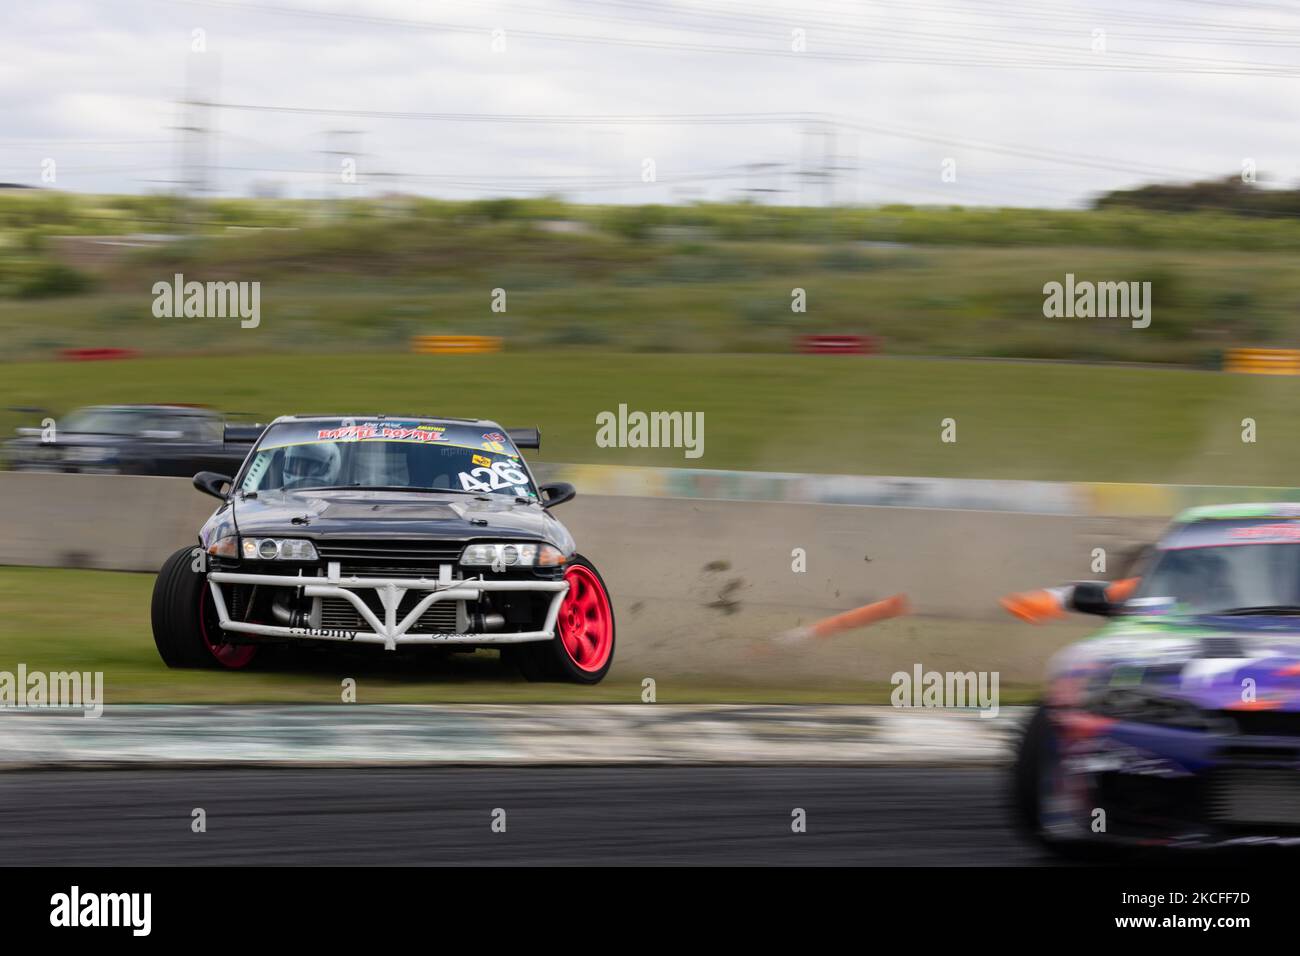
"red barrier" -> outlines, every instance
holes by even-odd
[[[798,351],[807,354],[872,354],[879,351],[879,340],[872,336],[850,335],[806,335],[798,337]]]
[[[61,349],[58,354],[62,360],[79,361],[109,360],[135,358],[138,353],[132,349],[103,347],[105,348],[73,348]]]

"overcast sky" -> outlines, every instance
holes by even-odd
[[[320,196],[406,191],[452,198],[557,193],[579,201],[660,202],[751,195],[772,202],[895,202],[1074,206],[1105,188],[1236,174],[1252,160],[1262,181],[1278,185],[1300,181],[1296,128],[1300,103],[1300,4],[1278,0],[1135,0],[1089,4],[1059,0],[681,0],[43,0],[6,3],[0,43],[0,181],[40,184],[44,160],[54,160],[55,187],[80,192],[150,192],[190,179],[223,195]],[[229,105],[183,109],[182,99]],[[355,162],[356,183],[344,181],[348,161]]]

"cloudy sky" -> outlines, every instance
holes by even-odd
[[[37,184],[52,169],[57,189],[149,193],[185,182],[218,194],[340,195],[406,191],[452,198],[555,193],[580,201],[657,202],[749,195],[770,202],[897,202],[1074,206],[1105,188],[1236,174],[1250,160],[1264,182],[1280,185],[1300,181],[1297,129],[1300,83],[1300,4],[1278,0],[800,0],[46,0],[7,4],[0,42],[0,181]]]

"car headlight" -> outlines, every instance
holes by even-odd
[[[523,542],[519,543],[490,543],[472,544],[466,547],[460,559],[460,565],[500,568],[513,567],[552,567],[564,564],[564,554],[552,545]]]
[[[253,538],[242,538],[241,548],[243,559],[251,560],[318,561],[318,554],[311,540],[297,539]]]
[[[1221,731],[1226,729],[1222,720],[1212,713],[1207,713],[1191,701],[1159,694],[1137,687],[1103,687],[1096,688],[1088,695],[1084,709],[1090,713],[1116,720],[1204,731]]]
[[[207,553],[212,556],[232,559],[238,557],[239,547],[238,536],[230,535],[219,539],[208,546]]]

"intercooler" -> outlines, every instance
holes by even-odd
[[[1300,827],[1300,769],[1233,769],[1217,772],[1210,794],[1210,806],[1214,819],[1227,825],[1254,825]]]
[[[324,560],[340,560],[341,577],[438,578],[440,563],[457,563],[464,545],[459,543],[412,543],[403,547],[390,542],[377,543],[355,542],[347,544],[322,545],[319,550]],[[464,629],[458,623],[458,610],[464,602],[436,602],[425,611],[411,628],[411,633],[453,633]],[[369,628],[353,604],[344,598],[322,598],[320,627],[350,630]],[[408,592],[399,606],[399,621],[412,610],[423,596],[420,592]],[[381,620],[384,615],[382,606],[374,592],[363,592],[359,596]]]

